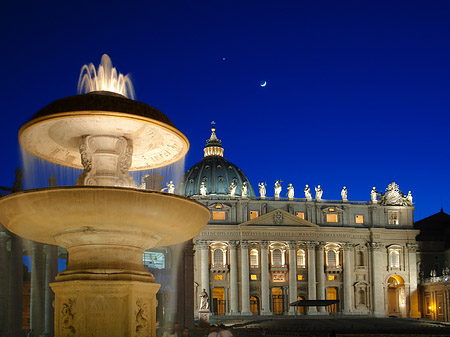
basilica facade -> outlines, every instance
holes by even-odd
[[[194,239],[194,312],[199,309],[201,292],[208,294],[209,309],[213,315],[289,315],[301,314],[317,315],[335,312],[351,315],[362,315],[408,317],[420,317],[418,289],[417,231],[413,226],[413,206],[411,193],[403,194],[393,181],[382,193],[372,189],[370,201],[348,201],[346,188],[342,188],[342,200],[325,200],[321,198],[323,190],[317,185],[314,197],[309,187],[305,186],[303,198],[294,197],[292,184],[288,186],[287,198],[280,197],[281,184],[277,181],[274,186],[275,197],[266,197],[266,191],[269,187],[260,182],[258,196],[242,170],[225,159],[222,145],[213,128],[211,136],[206,145],[203,159],[187,171],[176,192],[201,202],[211,211],[211,218],[204,230]],[[301,300],[312,300],[318,305],[305,307],[301,305]],[[319,300],[339,300],[335,304],[327,306]],[[300,306],[290,305],[297,302]]]

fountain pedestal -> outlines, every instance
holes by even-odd
[[[160,286],[159,284],[134,281],[81,280],[53,282],[50,286],[55,293],[55,337],[84,337],[88,336],[129,337],[139,337],[156,336],[156,309],[157,303],[156,294]]]

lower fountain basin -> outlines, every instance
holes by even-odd
[[[54,245],[66,246],[64,238],[68,233],[82,229],[87,231],[94,229],[99,231],[110,230],[114,231],[117,235],[93,234],[114,244],[122,240],[120,232],[140,233],[136,246],[149,246],[145,248],[170,245],[185,241],[197,235],[204,227],[210,216],[208,209],[196,201],[172,194],[148,190],[143,190],[127,188],[87,186],[69,186],[63,187],[38,189],[19,192],[0,199],[0,222],[10,231],[20,236],[31,240]]]

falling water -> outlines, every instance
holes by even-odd
[[[81,69],[78,85],[78,93],[81,94],[96,91],[107,91],[117,93],[134,100],[135,98],[135,92],[129,74],[125,75],[117,72],[116,68],[112,66],[111,58],[107,54],[103,54],[97,71],[93,63],[83,66]]]
[[[82,170],[55,164],[44,160],[31,154],[21,147],[22,157],[22,163],[24,174],[24,189],[44,188],[49,186],[49,179],[52,174],[57,178],[58,186],[73,186],[77,178],[82,172]]]

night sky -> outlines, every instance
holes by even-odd
[[[255,189],[260,181],[267,182],[268,196],[272,196],[275,179],[283,180],[283,196],[288,183],[295,185],[297,197],[303,197],[304,184],[321,185],[324,199],[339,199],[341,188],[347,186],[349,200],[369,200],[372,186],[382,191],[394,180],[405,194],[411,189],[416,209],[415,221],[440,211],[441,206],[450,213],[450,134],[449,130],[450,86],[450,1],[239,1],[223,0],[193,1],[93,1],[9,1],[3,4],[0,25],[2,78],[0,86],[2,122],[0,154],[2,158],[0,185],[12,187],[16,167],[21,165],[17,139],[18,129],[38,110],[56,99],[76,94],[80,68],[87,63],[99,64],[102,54],[107,53],[118,71],[132,76],[137,99],[163,111],[190,140],[191,147],[186,159],[186,169],[202,159],[205,142],[209,137],[211,120],[216,122],[217,134],[225,149],[225,157],[244,171]],[[260,86],[261,81],[268,81],[265,87]]]

